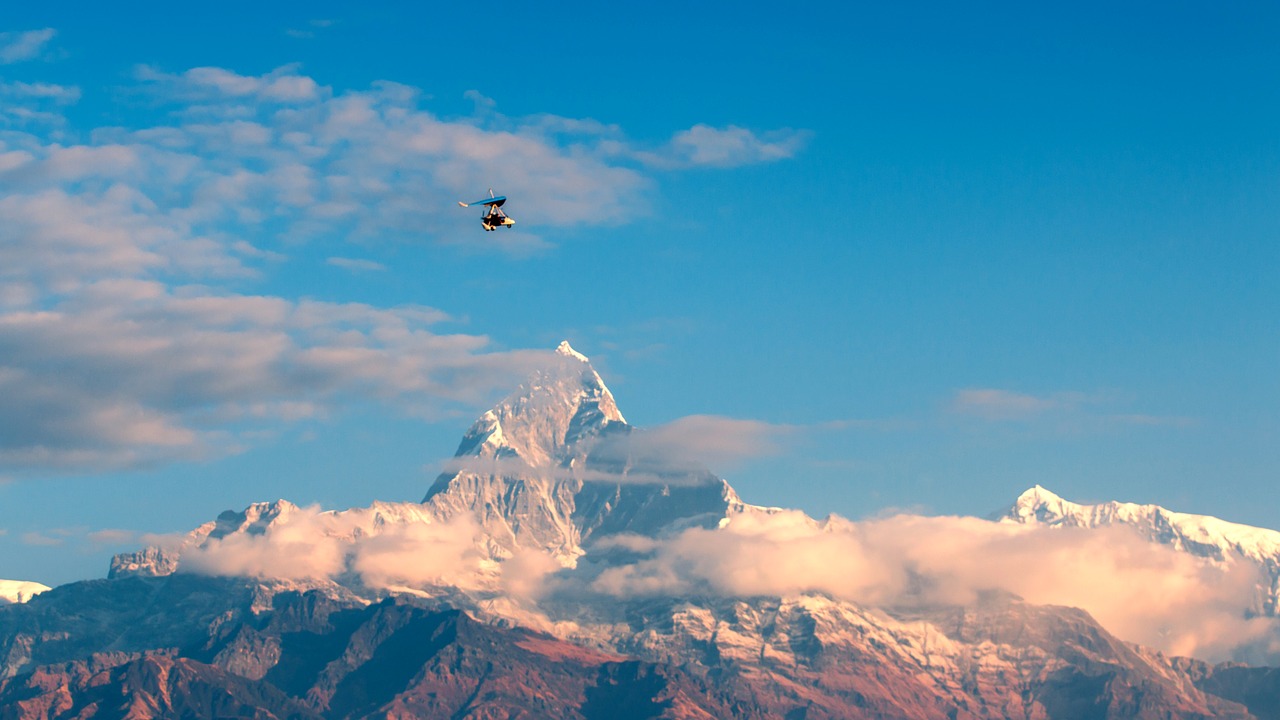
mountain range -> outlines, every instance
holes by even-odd
[[[745,503],[728,483],[625,420],[613,396],[586,358],[563,342],[541,371],[471,425],[451,462],[418,502],[376,502],[365,508],[326,512],[278,500],[228,512],[180,537],[114,558],[106,579],[70,583],[0,607],[0,718],[140,717],[773,718],[1280,718],[1280,673],[1265,666],[1176,656],[1117,637],[1086,609],[1019,597],[1000,576],[996,553],[1068,541],[1071,553],[1118,541],[1149,569],[1216,586],[1209,598],[1239,638],[1231,650],[1263,662],[1274,639],[1280,533],[1129,503],[1077,505],[1035,486],[990,522],[974,518],[856,523]],[[959,547],[940,550],[902,528],[935,532]],[[1050,572],[1052,560],[1032,559],[1021,567]]]

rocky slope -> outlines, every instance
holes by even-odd
[[[481,623],[439,601],[398,596],[370,604],[316,592],[277,591],[269,609],[253,612],[255,583],[242,580],[178,575],[161,578],[126,578],[58,589],[26,607],[0,610],[0,639],[12,663],[24,648],[27,658],[0,686],[1,718],[157,716],[184,717],[277,717],[774,718],[1248,718],[1244,706],[1212,694],[1201,669],[1173,665],[1118,641],[1077,609],[1029,606],[1011,597],[992,596],[972,607],[873,609],[817,597],[704,600],[654,600],[583,609],[575,642],[504,624]]]
[[[306,594],[288,592],[277,595],[271,610],[251,615],[234,606],[210,624],[187,622],[167,635],[154,635],[151,650],[137,650],[138,642],[98,643],[101,649],[80,659],[42,665],[0,684],[0,718],[186,717],[309,718],[418,717],[489,718],[713,718],[733,715],[732,698],[686,670],[586,649],[537,632],[478,623],[460,611],[406,597],[368,605],[338,601],[314,591]],[[166,580],[120,580],[104,586],[104,596],[130,595],[125,586],[168,584]],[[190,595],[211,596],[226,588],[207,587]]]

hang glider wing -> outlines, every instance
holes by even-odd
[[[459,202],[460,207],[468,207],[472,205],[480,205],[487,206],[494,205],[500,207],[504,204],[506,200],[505,196],[498,196],[468,203]]]

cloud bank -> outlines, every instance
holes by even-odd
[[[856,523],[834,516],[819,522],[798,511],[738,514],[719,529],[691,528],[670,537],[614,536],[597,542],[576,569],[566,569],[542,549],[493,554],[478,520],[462,514],[447,522],[434,521],[420,505],[380,505],[337,513],[295,507],[283,513],[260,534],[235,533],[183,552],[179,571],[315,582],[334,581],[379,590],[437,591],[445,586],[472,592],[504,594],[525,607],[551,612],[557,597],[595,598],[604,603],[647,597],[790,597],[814,593],[870,607],[965,606],[990,590],[1016,594],[1032,604],[1084,608],[1115,636],[1175,655],[1217,660],[1280,652],[1276,619],[1247,615],[1259,578],[1258,567],[1245,562],[1215,562],[1148,541],[1127,528],[1058,529],[956,517],[899,516]]]
[[[794,510],[786,513],[738,515],[721,530],[692,529],[668,540],[632,542],[628,549],[647,553],[641,560],[604,570],[592,582],[591,589],[611,596],[660,595],[783,596],[814,592],[866,605],[966,604],[988,589],[1008,591],[1032,603],[1081,607],[1120,638],[1179,655],[1224,659],[1241,647],[1262,641],[1276,633],[1274,619],[1245,617],[1258,581],[1257,569],[1245,563],[1220,565],[1149,542],[1126,528],[1083,530],[1032,528],[971,518],[902,516],[857,523],[834,517],[820,523]]]

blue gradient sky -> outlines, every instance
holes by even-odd
[[[504,378],[564,338],[593,359],[631,423],[651,427],[696,414],[727,419],[713,465],[750,501],[857,518],[903,508],[938,514],[989,514],[1037,482],[1074,501],[1124,499],[1280,528],[1274,492],[1280,458],[1280,10],[1272,3],[1030,6],[1026,4],[775,7],[749,4],[535,7],[526,4],[354,10],[341,3],[229,3],[206,9],[126,9],[58,3],[7,9],[0,32],[0,154],[22,152],[0,176],[4,298],[0,353],[10,387],[0,423],[0,577],[56,583],[104,574],[109,554],[139,544],[141,534],[184,531],[226,509],[277,497],[334,508],[420,498],[472,419],[503,394]],[[198,369],[207,387],[154,389],[136,381],[189,361],[151,354],[149,340],[202,329],[179,316],[178,297],[323,302],[382,327],[394,307],[426,306],[448,317],[411,325],[421,345],[339,325],[288,324],[305,348],[376,347],[382,364],[341,366],[319,381],[306,353],[228,370],[258,342],[239,344],[241,325],[205,338],[218,367]],[[447,147],[420,158],[387,138],[335,135],[319,175],[352,179],[361,209],[320,222],[306,204],[254,191],[219,204],[204,181],[314,162],[306,154],[240,152],[230,140],[191,141],[245,122],[272,126],[287,111],[292,128],[323,134],[308,110],[378,93],[381,119],[423,112]],[[132,265],[113,253],[66,266],[56,232],[31,219],[53,192],[72,206],[87,198],[103,211],[87,222],[119,251],[155,220],[169,230],[146,246],[166,263]],[[397,354],[433,354],[442,346],[467,392],[434,390],[413,374],[362,378],[359,371],[398,373]],[[83,331],[102,307],[130,309],[119,364],[107,364]],[[483,234],[475,211],[455,207],[491,186],[507,195],[516,230]],[[135,166],[81,155],[55,163],[57,148],[133,147]],[[244,375],[278,388],[268,409],[248,409]],[[38,311],[57,312],[66,332],[27,331]],[[302,99],[270,97],[279,78],[314,91]],[[123,281],[163,295],[145,313]],[[509,159],[485,153],[515,139],[525,143]],[[63,398],[64,362],[82,380]],[[185,250],[195,236],[209,239],[199,260]]]

